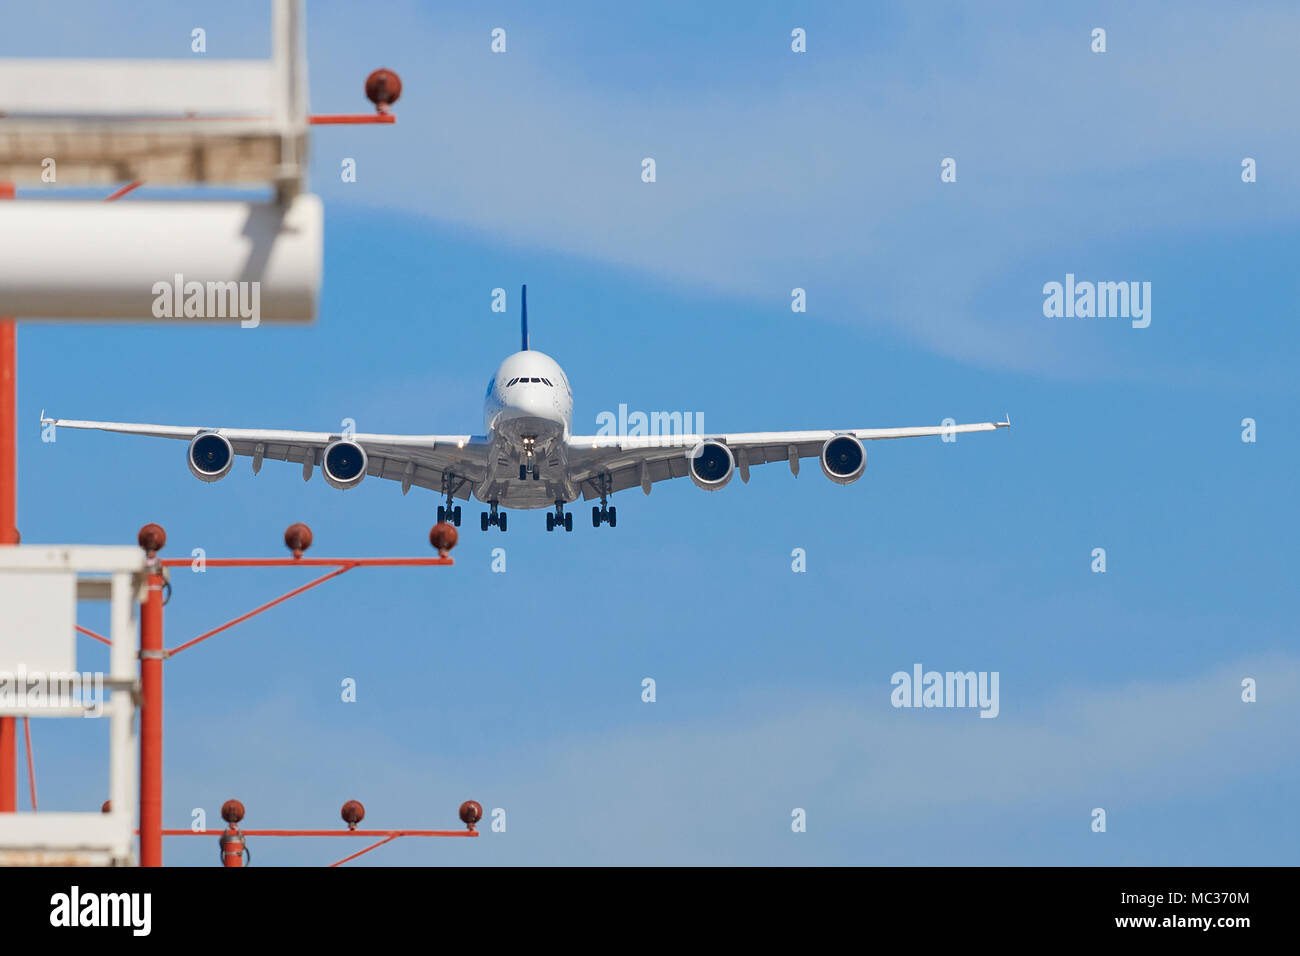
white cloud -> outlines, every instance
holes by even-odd
[[[326,737],[294,716],[289,700],[205,720],[212,729],[186,750],[203,758],[183,771],[189,790],[204,794],[211,785],[254,795],[264,826],[271,808],[282,825],[286,805],[326,803],[331,816],[345,797],[360,796],[375,812],[375,825],[450,825],[456,803],[468,795],[507,809],[508,833],[479,848],[458,848],[455,862],[700,864],[895,859],[937,863],[966,861],[957,847],[920,843],[910,848],[888,834],[895,827],[912,836],[921,824],[966,821],[970,827],[988,827],[1001,813],[1034,811],[1046,804],[1071,806],[1083,833],[1092,807],[1128,808],[1209,799],[1247,778],[1262,779],[1292,766],[1300,734],[1300,660],[1286,656],[1239,662],[1190,679],[1164,684],[1155,675],[1114,688],[1066,690],[1030,704],[1038,691],[1002,674],[1002,716],[984,721],[972,710],[894,710],[888,706],[888,674],[864,685],[860,694],[770,706],[779,695],[733,702],[727,716],[672,722],[663,703],[637,723],[523,748],[493,739],[475,739],[478,756],[450,755],[438,742],[455,728],[420,736],[421,746],[349,731]],[[809,833],[790,834],[790,811],[797,806],[809,810]],[[1258,679],[1260,702],[1240,702],[1241,677]],[[267,740],[294,740],[289,753]]]
[[[1036,286],[1001,315],[974,305],[986,289],[1043,257],[1059,256],[1046,279],[1065,272],[1081,246],[1128,246],[1135,238],[1212,232],[1230,225],[1261,224],[1259,209],[1242,203],[1237,165],[1243,154],[1270,156],[1277,169],[1300,143],[1293,126],[1275,121],[1298,107],[1296,90],[1278,83],[1300,15],[1288,9],[1226,15],[1214,5],[1170,17],[1124,11],[1112,22],[1110,53],[1095,56],[1078,28],[971,19],[935,44],[925,17],[902,29],[893,57],[821,58],[804,79],[750,86],[746,75],[720,75],[715,85],[684,95],[652,86],[577,85],[551,61],[560,45],[518,43],[507,56],[490,56],[477,33],[446,28],[422,65],[410,71],[398,126],[357,145],[363,169],[380,170],[379,185],[363,191],[332,185],[337,172],[323,161],[320,181],[328,195],[418,212],[510,242],[597,259],[767,303],[780,302],[795,284],[814,289],[814,317],[891,328],[937,351],[995,365],[1068,371],[1087,353],[1041,322]],[[1300,187],[1278,176],[1266,216],[1277,223],[1300,209]],[[638,179],[643,155],[657,159],[659,182],[647,186]],[[958,158],[958,184],[939,184],[939,160]]]

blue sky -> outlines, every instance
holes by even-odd
[[[284,525],[307,520],[322,555],[424,554],[436,496],[375,480],[342,494],[280,462],[207,486],[188,475],[182,444],[66,431],[43,445],[36,423],[42,407],[59,417],[334,430],[349,416],[361,431],[479,432],[484,380],[517,342],[517,285],[530,284],[532,344],[559,359],[575,386],[575,430],[618,408],[695,411],[716,431],[919,424],[1012,417],[1011,432],[871,444],[865,478],[847,488],[773,464],[711,496],[684,482],[619,494],[619,527],[548,536],[541,512],[512,514],[509,534],[481,534],[469,505],[454,569],[355,571],[168,663],[166,819],[173,828],[237,795],[252,827],[331,826],[344,799],[361,798],[375,827],[452,827],[461,799],[506,809],[507,830],[475,841],[398,841],[358,863],[1284,864],[1296,862],[1300,657],[1295,648],[1296,280],[1296,87],[1289,79],[1300,15],[1287,4],[924,5],[662,5],[633,11],[570,3],[560,12],[504,3],[460,13],[400,2],[367,19],[351,4],[312,2],[308,28],[313,110],[359,111],[365,73],[389,65],[405,81],[396,127],[318,129],[313,135],[312,187],[326,200],[326,273],[320,318],[311,328],[210,329],[27,323],[20,328],[20,525],[25,541],[128,543],[146,520],[168,528],[168,556],[278,555]],[[134,3],[129,19],[106,3],[7,14],[0,56],[188,56],[190,29],[207,29],[209,57],[266,55],[264,4]],[[34,727],[42,809],[97,807],[106,786],[106,726],[43,720]],[[178,571],[166,625],[172,646],[308,579],[308,572]],[[928,669],[999,671],[1001,714],[891,708],[890,675],[920,662]],[[1043,317],[1042,285],[1065,277],[1152,282],[1153,323]],[[346,854],[342,842],[256,840],[257,863],[324,863]],[[167,842],[169,863],[214,864],[216,838]],[[81,666],[106,666],[106,654],[86,641]],[[489,311],[496,286],[510,289],[510,312]],[[508,53],[489,53],[489,31],[507,29]],[[1108,29],[1108,53],[1089,52],[1094,26]],[[789,52],[792,28],[808,30],[808,53]],[[641,157],[656,157],[658,182],[640,182]],[[808,289],[808,313],[789,311],[794,286]],[[342,158],[357,159],[358,183],[339,182]],[[940,160],[957,159],[958,182],[940,183]],[[1258,703],[1240,702],[1242,678],[1258,681]],[[1259,182],[1240,182],[1244,156],[1258,161]],[[1107,833],[1089,830],[1094,806],[1108,810]],[[1107,573],[1090,572],[1093,548],[1107,549]],[[1258,421],[1258,442],[1240,441],[1244,417]],[[807,833],[790,832],[794,807],[807,810]],[[807,573],[791,573],[792,549],[806,549]],[[358,681],[357,703],[339,701],[346,677]],[[642,678],[656,679],[658,701],[641,702]],[[496,547],[506,548],[507,573],[490,571]]]

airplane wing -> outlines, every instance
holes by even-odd
[[[819,457],[827,441],[838,436],[850,436],[861,442],[888,439],[970,433],[1010,428],[1009,416],[1005,421],[964,424],[887,428],[739,433],[707,435],[635,436],[572,436],[569,442],[568,458],[574,481],[586,499],[599,498],[603,488],[608,493],[640,485],[647,495],[653,482],[688,476],[692,451],[702,442],[717,442],[726,446],[734,457],[736,471],[744,482],[749,481],[749,467],[772,462],[786,462],[797,476],[800,459]]]
[[[472,488],[486,473],[489,444],[483,436],[455,435],[428,435],[416,436],[356,433],[349,437],[366,451],[366,475],[401,482],[404,495],[413,484],[445,494],[449,489],[455,498],[469,499]],[[309,479],[326,446],[344,435],[319,432],[237,428],[217,428],[53,419],[42,416],[42,425],[62,428],[87,429],[190,441],[200,434],[213,432],[227,438],[236,455],[253,458],[253,472],[258,473],[264,458],[302,464],[304,480]]]

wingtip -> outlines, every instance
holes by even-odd
[[[40,415],[40,423],[42,426],[53,423],[54,419],[46,417],[45,409],[42,409]]]
[[[1004,421],[998,423],[998,427],[1010,428],[1011,424],[1010,420],[1009,413],[1004,415]]]

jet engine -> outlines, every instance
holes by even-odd
[[[322,472],[326,482],[333,488],[344,490],[358,486],[365,476],[368,462],[364,449],[357,442],[347,439],[340,439],[332,442],[325,448],[322,457]]]
[[[849,484],[859,479],[865,470],[866,454],[863,445],[856,437],[849,435],[837,435],[826,441],[820,454],[820,462],[822,470],[826,477],[837,484]]]
[[[707,491],[716,491],[726,486],[734,473],[735,467],[734,457],[726,444],[716,441],[703,441],[688,454],[688,465],[691,479],[699,487]]]
[[[214,432],[205,432],[197,435],[189,444],[187,459],[189,468],[194,476],[205,482],[214,482],[224,477],[230,472],[234,458],[234,451],[230,442],[223,436]]]

